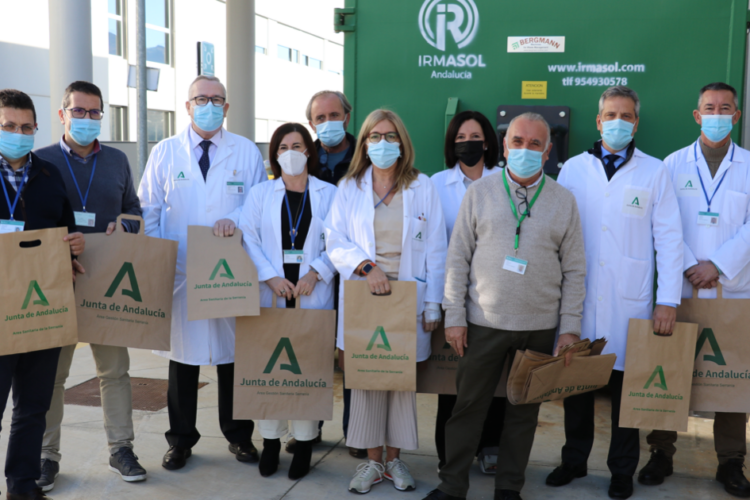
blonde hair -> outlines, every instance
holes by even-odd
[[[399,136],[401,155],[396,162],[396,184],[400,190],[408,188],[413,181],[417,179],[419,172],[414,166],[415,153],[410,137],[402,120],[395,112],[384,109],[377,109],[369,114],[361,127],[357,141],[357,147],[349,168],[343,179],[355,179],[359,188],[364,172],[373,164],[367,155],[368,145],[368,137],[377,124],[385,120],[393,124]]]

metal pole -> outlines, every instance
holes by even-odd
[[[147,84],[146,51],[145,6],[145,0],[137,0],[136,13],[137,35],[137,62],[136,66],[137,74],[137,127],[138,177],[141,178],[144,172],[148,157],[147,105]]]
[[[51,141],[58,141],[63,129],[59,119],[58,114],[65,88],[71,83],[78,80],[93,82],[92,32],[91,27],[91,0],[49,0],[49,24],[50,46],[49,52],[50,66],[50,121]]]
[[[246,137],[251,140],[255,140],[255,0],[227,0],[226,4],[227,46],[227,80],[226,84],[228,96],[227,100],[231,105],[231,111],[227,116],[227,128],[232,132]]]

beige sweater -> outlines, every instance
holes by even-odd
[[[475,181],[468,189],[461,206],[450,241],[446,266],[445,294],[443,304],[446,314],[445,327],[467,326],[467,321],[480,326],[512,331],[524,331],[560,328],[559,332],[580,335],[583,304],[585,293],[584,280],[586,271],[584,245],[579,214],[574,196],[548,176],[545,184],[528,217],[522,223],[517,257],[528,262],[525,274],[521,275],[502,269],[506,256],[513,256],[516,224],[503,183],[504,173]],[[508,180],[512,198],[517,208],[520,201],[516,195],[517,185]],[[528,201],[532,199],[539,188],[539,184],[528,188]]]

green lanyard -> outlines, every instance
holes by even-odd
[[[504,185],[509,198],[511,208],[514,215],[517,220],[517,224],[515,236],[515,242],[514,249],[518,251],[521,224],[535,203],[544,186],[546,177],[544,173],[542,174],[542,178],[538,189],[528,206],[528,210],[519,217],[518,212],[512,198],[511,193],[507,179],[507,174],[503,172]]]

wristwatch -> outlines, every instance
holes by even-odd
[[[309,269],[316,274],[317,280],[318,281],[322,281],[323,279],[319,272],[311,266],[310,267]]]
[[[364,266],[363,267],[360,272],[363,276],[367,276],[376,265],[376,263],[374,262],[370,262]]]

